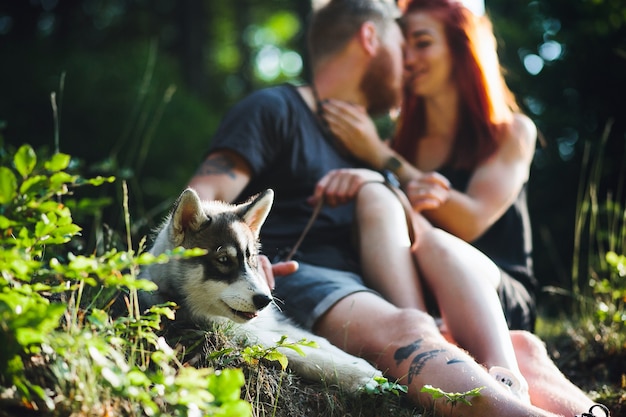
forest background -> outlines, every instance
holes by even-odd
[[[73,156],[72,165],[89,175],[113,175],[128,182],[133,232],[138,236],[149,233],[158,223],[197,167],[223,114],[238,100],[257,88],[286,81],[305,82],[308,78],[304,29],[312,4],[303,0],[153,0],[28,0],[0,2],[0,132],[7,150],[28,142],[37,149],[59,150]],[[602,211],[623,213],[624,201],[626,100],[626,4],[619,0],[487,0],[486,9],[493,21],[508,82],[526,113],[536,122],[541,134],[541,145],[537,146],[529,187],[530,210],[533,223],[536,272],[543,286],[565,290],[542,293],[544,313],[563,313],[572,285],[587,286],[589,280],[572,281],[572,276],[587,276],[588,262],[581,255],[598,242],[580,242],[582,191],[589,180],[591,161],[598,160],[593,187]],[[110,204],[85,220],[81,244],[90,251],[116,235],[104,235],[98,231],[123,229],[122,194],[120,181],[85,192]],[[594,230],[601,235],[613,227],[613,216],[598,216]]]

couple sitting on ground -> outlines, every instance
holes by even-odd
[[[507,318],[512,326],[532,330],[534,309],[531,295],[533,283],[528,252],[522,237],[527,228],[523,189],[527,178],[536,134],[533,122],[518,112],[500,75],[490,27],[474,24],[487,18],[474,16],[454,0],[418,0],[409,2],[401,19],[395,6],[383,0],[332,0],[315,12],[309,26],[309,51],[314,75],[310,86],[283,85],[257,91],[240,102],[227,114],[215,135],[208,155],[189,183],[203,199],[237,202],[267,188],[275,189],[275,204],[260,234],[264,252],[274,263],[275,283],[275,294],[283,310],[303,327],[327,338],[345,351],[367,359],[388,376],[409,387],[408,396],[417,403],[432,404],[439,414],[458,416],[575,416],[584,412],[606,414],[560,372],[549,357],[541,341],[528,331],[508,331]],[[403,103],[395,148],[388,147],[379,140],[367,115],[388,111]],[[472,401],[472,406],[435,402],[420,390],[426,383],[452,393],[485,387]],[[379,170],[393,170],[411,201],[417,242],[413,245],[401,203],[384,183],[391,176]],[[325,203],[294,258],[299,264],[281,262],[300,236],[320,199]],[[498,266],[468,242],[488,233],[495,233],[481,249],[502,263]],[[426,311],[426,294],[431,294],[442,316],[442,327]],[[509,265],[497,255],[511,255],[514,263]],[[512,218],[514,234],[503,228]],[[434,172],[450,168],[446,176]],[[502,236],[517,243],[498,241]]]

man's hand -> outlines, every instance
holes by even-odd
[[[262,274],[265,278],[267,282],[270,289],[273,290],[275,286],[275,277],[288,275],[297,271],[298,267],[298,263],[294,261],[283,262],[279,262],[275,264],[271,264],[270,260],[264,255],[259,255],[260,270]]]
[[[383,183],[385,178],[379,173],[370,169],[344,168],[329,171],[323,178],[319,180],[315,188],[314,195],[309,198],[308,202],[314,206],[321,198],[328,206],[333,207],[350,202],[355,198],[358,192],[363,185],[370,182],[378,182]]]

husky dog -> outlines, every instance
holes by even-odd
[[[143,294],[142,302],[152,304],[174,301],[181,307],[178,316],[200,323],[232,321],[237,324],[230,326],[234,338],[269,347],[273,346],[285,334],[292,343],[305,338],[318,344],[319,348],[302,347],[306,354],[304,358],[289,348],[281,351],[287,356],[290,368],[305,379],[324,381],[337,384],[345,390],[354,391],[364,386],[380,373],[366,361],[351,355],[332,345],[325,339],[299,328],[280,313],[275,306],[268,284],[258,270],[259,232],[273,204],[273,191],[268,189],[240,205],[233,205],[216,201],[201,201],[194,189],[186,189],[181,195],[158,232],[151,253],[157,255],[177,247],[206,249],[207,253],[203,256],[179,260],[172,259],[167,264],[155,264],[148,267],[143,276],[157,284],[158,289],[155,293]]]

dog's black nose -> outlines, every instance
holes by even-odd
[[[255,294],[253,297],[253,302],[255,306],[258,310],[262,309],[268,305],[272,300],[273,299],[269,296],[264,294]]]

